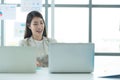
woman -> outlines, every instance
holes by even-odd
[[[40,53],[37,54],[37,66],[46,67],[48,66],[48,52],[47,54],[48,50],[48,43],[51,43],[56,42],[56,41],[47,37],[45,22],[41,13],[37,11],[30,11],[32,12],[28,13],[26,21],[26,25],[24,38],[20,43],[21,46],[32,46],[39,47],[40,49]]]

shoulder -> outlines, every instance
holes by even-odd
[[[21,46],[27,46],[30,38],[26,38],[22,40],[19,42],[20,47]]]
[[[43,40],[48,42],[51,43],[56,43],[57,41],[56,40],[51,38],[43,37]]]

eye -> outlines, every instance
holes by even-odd
[[[35,25],[39,25],[37,24],[32,24]]]
[[[43,24],[43,22],[39,23],[42,24]]]

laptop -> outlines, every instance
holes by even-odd
[[[60,72],[83,72],[88,73],[93,72],[94,68],[94,44],[92,43],[50,43],[49,46],[48,54],[49,56],[49,72],[53,73]]]
[[[13,46],[15,47],[11,46],[6,46],[4,47],[0,47],[0,72],[8,73],[10,72],[25,73],[31,73],[36,72],[36,53],[37,49],[34,47],[19,47],[15,46],[17,47]]]

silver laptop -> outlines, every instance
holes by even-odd
[[[52,72],[93,72],[94,68],[94,44],[92,43],[53,43],[49,44],[49,71]]]
[[[4,73],[9,72],[18,72],[16,73],[20,72],[24,72],[27,73],[36,72],[36,53],[37,49],[34,47],[19,47],[15,46],[17,47],[13,46],[15,47],[11,46],[7,46],[5,47],[0,47],[0,72],[6,72]]]

